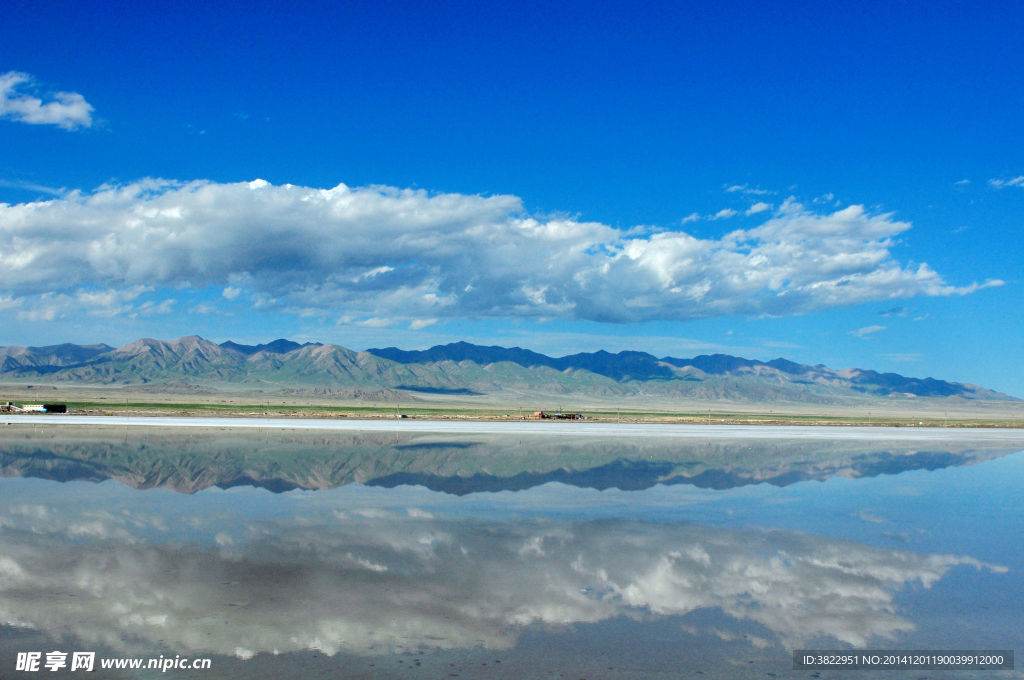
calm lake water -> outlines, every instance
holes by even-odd
[[[793,649],[1024,649],[1024,432],[1003,437],[909,440],[808,437],[796,439],[577,436],[526,434],[68,427],[15,424],[0,432],[0,677],[83,677],[82,671],[17,672],[18,652],[93,651],[100,658],[209,657],[209,671],[93,671],[92,678],[637,678],[1024,677],[1020,671],[794,671]]]

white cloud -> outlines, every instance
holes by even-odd
[[[427,319],[415,319],[410,322],[409,327],[412,330],[418,330],[434,325],[440,320],[436,318],[429,318]]]
[[[364,320],[356,321],[354,325],[370,328],[382,328],[390,326],[393,322],[388,319],[377,317],[372,317]]]
[[[698,212],[694,212],[684,217],[680,222],[681,224],[685,224],[698,221],[700,220],[700,216]]]
[[[954,182],[954,186],[958,186],[960,187],[967,186],[971,184],[971,180],[965,178]]]
[[[756,202],[744,213],[748,216],[767,211],[771,209],[772,205],[765,202]]]
[[[620,230],[600,223],[526,215],[518,197],[441,194],[382,186],[320,189],[255,181],[246,183],[182,182],[149,179],[31,203],[0,206],[0,260],[6,295],[30,299],[36,318],[54,318],[77,301],[111,313],[132,313],[131,301],[145,288],[221,288],[224,299],[246,291],[256,308],[330,317],[340,314],[383,324],[458,317],[568,318],[609,322],[680,320],[736,314],[781,316],[867,302],[927,295],[962,295],[1002,281],[953,287],[926,264],[905,267],[891,255],[895,236],[911,227],[887,214],[871,215],[861,205],[820,214],[788,198],[762,225],[708,240],[677,231]]]
[[[170,313],[175,300],[168,299],[158,303],[149,301],[136,305],[134,301],[142,294],[151,290],[149,287],[137,285],[126,288],[94,289],[86,288],[77,290],[70,293],[57,293],[47,292],[38,296],[30,307],[17,313],[19,319],[31,321],[51,321],[77,311],[83,311],[93,316],[110,317],[121,315],[135,316],[139,314]]]
[[[991,179],[987,182],[992,186],[998,189],[1015,186],[1018,187],[1024,187],[1024,176],[1018,176],[1018,177],[1007,179]]]
[[[739,212],[733,209],[726,208],[719,211],[713,215],[708,218],[714,220],[727,219],[736,216]]]
[[[72,304],[86,308],[94,315],[110,317],[120,314],[142,311],[143,307],[137,308],[133,307],[131,303],[148,288],[141,286],[135,286],[130,289],[91,291],[78,291],[74,296]],[[151,309],[153,304],[145,305],[145,309]],[[172,301],[166,301],[160,304],[165,308],[169,307],[164,303]]]
[[[45,305],[35,304],[29,308],[18,312],[17,319],[32,322],[45,321],[52,321],[58,317],[60,310],[56,305],[51,304]]]
[[[172,313],[177,300],[167,298],[158,303],[151,300],[144,302],[135,309],[132,313],[145,316],[157,314],[163,315]]]
[[[69,130],[79,127],[91,127],[93,107],[80,94],[71,92],[56,92],[51,95],[39,95],[36,91],[34,79],[29,74],[11,71],[0,75],[0,117],[31,124],[52,124]],[[40,96],[47,96],[46,102]]]
[[[864,327],[850,332],[850,334],[856,337],[864,338],[869,337],[887,328],[885,326],[877,325],[872,325],[870,326]]]
[[[65,193],[65,189],[51,187],[28,181],[0,179],[0,187],[16,189],[46,194],[53,196],[59,196]]]
[[[226,286],[222,291],[222,296],[228,300],[232,300],[236,299],[241,292],[240,288],[232,286]]]
[[[757,187],[752,187],[746,184],[740,185],[726,185],[724,190],[728,193],[740,193],[745,195],[758,196],[775,194],[775,192]]]
[[[0,296],[0,311],[14,308],[19,306],[23,303],[21,299],[14,298],[8,295],[6,296]]]

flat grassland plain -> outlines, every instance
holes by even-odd
[[[986,401],[955,398],[869,397],[856,402],[837,404],[765,403],[718,400],[712,401],[691,401],[638,397],[609,400],[577,394],[565,395],[541,394],[515,398],[508,395],[448,395],[414,394],[407,399],[334,399],[317,395],[301,396],[264,395],[251,392],[183,393],[154,387],[117,387],[27,384],[0,384],[0,403],[62,403],[72,415],[159,416],[249,418],[380,419],[518,421],[534,419],[534,412],[579,414],[582,418],[572,423],[583,428],[590,422],[707,424],[965,427],[1024,428],[1024,401]]]

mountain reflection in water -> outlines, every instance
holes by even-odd
[[[808,480],[822,480],[837,476],[855,478],[973,464],[1019,450],[1006,442],[820,441],[566,437],[408,434],[396,432],[274,432],[269,434],[256,431],[133,429],[130,434],[117,428],[44,428],[36,426],[8,426],[0,443],[0,475],[34,477],[59,481],[114,479],[137,489],[165,487],[190,494],[208,487],[257,486],[277,493],[297,489],[326,489],[356,482],[380,486],[418,485],[452,494],[525,489],[551,482],[587,488],[637,490],[660,484],[687,484],[703,488],[726,489],[763,482],[781,486]]]

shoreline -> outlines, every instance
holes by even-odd
[[[570,408],[541,409],[551,417],[542,419],[548,423],[572,420],[578,423],[728,425],[863,427],[998,428],[1024,429],[1024,405],[978,404],[971,409],[920,404],[913,410],[894,404],[874,404],[857,407],[828,409],[798,408],[788,404],[770,405],[720,403],[716,404],[652,404],[642,407],[635,405],[574,405]],[[128,398],[84,402],[74,398],[41,398],[37,394],[34,403],[56,403],[65,407],[67,415],[109,417],[215,417],[239,419],[270,418],[301,420],[432,420],[450,422],[478,421],[487,422],[538,422],[533,408],[496,404],[451,404],[447,403],[381,404],[303,403],[299,402],[255,404],[247,401],[221,400],[184,402],[164,401],[138,401]],[[0,417],[21,412],[1,410]],[[575,417],[557,418],[559,412]]]
[[[830,425],[692,424],[655,423],[561,422],[522,420],[467,420],[385,419],[168,416],[44,415],[4,414],[0,419],[3,425],[26,425],[76,427],[108,426],[134,428],[282,429],[395,432],[431,434],[475,434],[535,436],[620,437],[650,437],[704,439],[784,439],[946,441],[952,440],[1020,442],[1024,447],[1024,428],[897,427]]]

